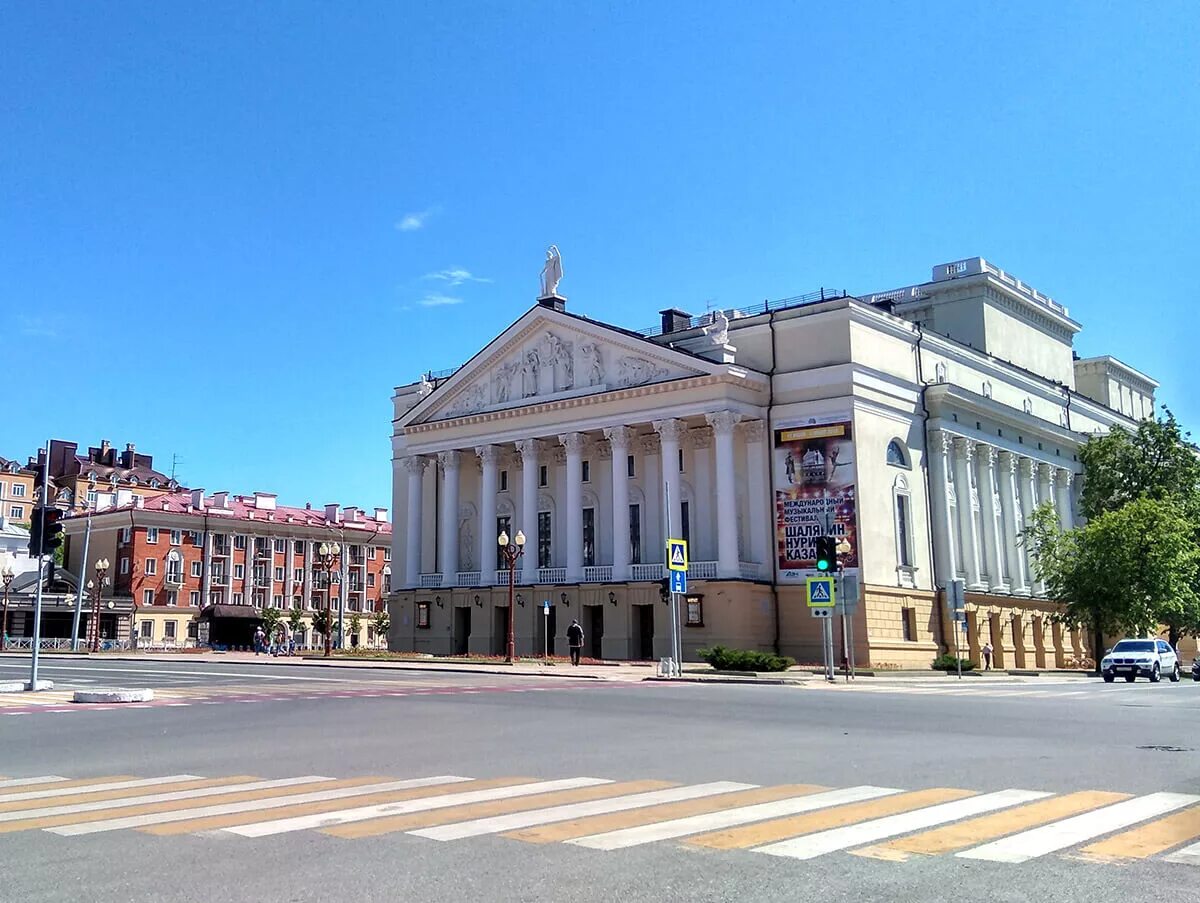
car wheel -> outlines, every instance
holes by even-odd
[[[1177,663],[1174,667],[1170,676],[1170,682],[1178,682],[1181,678],[1181,673],[1180,668]]]
[[[1124,678],[1126,682],[1130,683],[1134,682],[1136,678],[1136,674],[1127,674]]]
[[[1159,682],[1161,679],[1161,675],[1159,665],[1155,664],[1149,678],[1151,682]]]
[[[1115,679],[1115,675],[1109,674],[1104,674],[1103,677],[1104,682],[1109,683],[1113,683]]]

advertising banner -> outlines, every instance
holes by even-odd
[[[848,569],[858,567],[858,547],[856,525],[856,471],[851,419],[847,416],[801,421],[791,424],[781,424],[774,434],[773,465],[777,550],[780,583],[802,583],[814,573],[816,538],[826,534],[845,540],[850,545],[850,552],[841,556],[841,564]]]

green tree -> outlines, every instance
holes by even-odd
[[[372,617],[372,621],[377,639],[383,638],[386,646],[386,638],[390,625],[390,616],[387,610],[381,607]]]
[[[263,629],[269,639],[274,637],[278,626],[281,621],[283,616],[281,610],[270,606],[263,608],[262,617],[262,622]]]
[[[300,608],[292,608],[289,613],[288,618],[288,623],[293,635],[303,629],[303,616]]]
[[[328,612],[324,609],[320,609],[313,612],[312,617],[312,625],[314,633],[319,633],[323,636],[327,635],[330,617]]]
[[[362,620],[361,616],[358,612],[354,612],[350,619],[350,636],[357,639],[360,635],[362,626]],[[355,645],[354,639],[350,640],[351,645]]]

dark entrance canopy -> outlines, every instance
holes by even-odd
[[[254,607],[247,605],[216,604],[208,606],[200,611],[197,618],[200,623],[199,638],[202,644],[206,642],[213,647],[252,647],[255,628],[262,623],[261,613]]]

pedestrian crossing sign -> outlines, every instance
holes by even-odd
[[[808,603],[809,608],[830,607],[835,605],[836,597],[833,577],[811,577],[807,579]]]
[[[687,541],[680,539],[669,539],[667,544],[668,550],[668,566],[669,570],[686,572],[688,568],[688,564]]]

